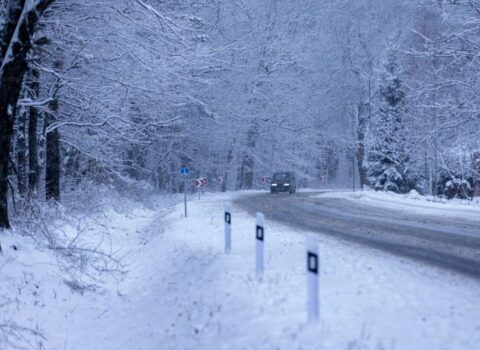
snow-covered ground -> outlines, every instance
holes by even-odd
[[[0,258],[0,272],[3,281],[0,287],[0,327],[9,321],[42,333],[44,349],[86,350],[227,349],[376,349],[475,349],[480,343],[480,282],[475,280],[330,237],[319,236],[321,255],[321,321],[317,324],[307,324],[306,310],[305,232],[267,221],[266,238],[266,271],[262,281],[256,280],[254,270],[255,218],[235,207],[233,211],[233,250],[231,255],[224,254],[223,229],[223,207],[237,196],[245,196],[251,193],[208,194],[189,203],[189,218],[183,218],[183,205],[169,206],[159,199],[157,210],[140,206],[127,212],[112,209],[89,219],[92,237],[98,237],[102,230],[108,230],[111,248],[123,257],[126,273],[102,280],[97,290],[85,290],[82,294],[74,291],[64,283],[66,273],[49,250],[38,251],[28,238],[11,235],[1,237],[5,252]],[[14,349],[12,345],[0,343],[0,349]],[[26,339],[33,339],[29,331],[25,332]]]
[[[463,219],[480,223],[480,202],[477,198],[472,201],[456,199],[450,200],[428,196],[423,196],[414,191],[404,195],[390,192],[368,190],[355,192],[347,191],[327,191],[316,196],[323,198],[336,198],[354,201],[360,204],[398,210],[406,212],[422,213],[423,214],[444,217]]]

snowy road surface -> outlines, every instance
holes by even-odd
[[[110,213],[94,228],[108,227],[114,248],[122,247],[129,272],[122,279],[108,284],[104,292],[88,292],[82,295],[71,291],[53,275],[53,266],[46,270],[45,257],[22,248],[15,252],[9,250],[7,258],[16,254],[13,262],[3,266],[2,275],[8,280],[28,270],[32,294],[22,292],[11,315],[20,324],[41,330],[45,337],[44,349],[85,350],[214,350],[218,349],[287,350],[346,349],[350,350],[475,349],[480,343],[480,282],[475,278],[394,255],[371,247],[325,235],[318,236],[321,255],[320,277],[321,303],[320,323],[313,325],[306,324],[305,230],[273,222],[267,213],[265,240],[266,269],[263,281],[257,281],[254,276],[255,218],[235,202],[263,203],[264,195],[256,193],[236,193],[232,194],[210,194],[189,203],[189,218],[182,218],[183,206],[154,210],[142,208],[126,213]],[[233,247],[231,256],[223,253],[223,206],[233,201]],[[277,195],[276,200],[281,202],[284,198]],[[0,285],[0,290],[10,286]]]
[[[480,279],[480,211],[467,208],[454,209],[440,205],[432,207],[410,201],[402,205],[381,197],[374,201],[364,201],[362,193],[354,194],[306,192],[295,195],[273,195],[262,193],[252,196],[242,197],[237,200],[238,204],[246,208],[252,213],[256,211],[264,212],[269,218],[293,226],[367,245],[392,253],[432,264],[475,277]]]

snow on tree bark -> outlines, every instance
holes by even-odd
[[[28,179],[28,187],[29,195],[33,196],[37,193],[40,173],[40,168],[38,158],[38,134],[37,130],[38,122],[38,112],[37,107],[33,106],[29,107],[28,126],[28,162],[29,166]],[[29,89],[32,99],[38,98],[39,94],[39,81],[40,75],[38,69],[31,69],[31,79]]]
[[[38,0],[36,1],[17,1],[13,11],[7,11],[7,32],[2,38],[2,48],[1,46],[2,59],[0,69],[0,228],[9,228],[10,226],[8,215],[8,204],[7,200],[8,192],[8,179],[11,139],[13,131],[14,117],[14,112],[16,108],[24,74],[27,68],[26,56],[32,46],[32,37],[35,32],[38,21],[40,16],[43,12],[54,0]],[[15,28],[13,32],[11,28]]]
[[[27,109],[23,107],[20,112],[17,118],[16,146],[17,162],[16,161],[17,168],[17,181],[18,191],[21,197],[25,196],[27,189],[27,143],[26,136],[27,113]]]
[[[60,187],[61,165],[60,135],[58,128],[55,128],[51,131],[47,132],[46,137],[46,159],[45,182],[45,192],[46,200],[60,201]],[[55,114],[58,110],[58,100],[55,100],[50,103],[50,111],[46,116],[46,123],[47,129],[55,122]]]

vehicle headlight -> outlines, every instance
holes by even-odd
[[[279,186],[277,184],[273,183],[272,182],[271,186],[274,187]]]
[[[285,183],[284,186],[290,186],[290,184],[289,183]]]

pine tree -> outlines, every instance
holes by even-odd
[[[409,191],[411,187],[407,178],[406,170],[409,159],[407,148],[407,130],[405,120],[407,116],[407,111],[405,105],[405,94],[400,77],[399,67],[394,56],[390,56],[386,65],[379,91],[380,101],[379,107],[372,125],[373,143],[371,146],[369,158],[369,175],[370,181],[374,186],[375,190],[386,191],[390,191],[398,193],[405,193]]]

